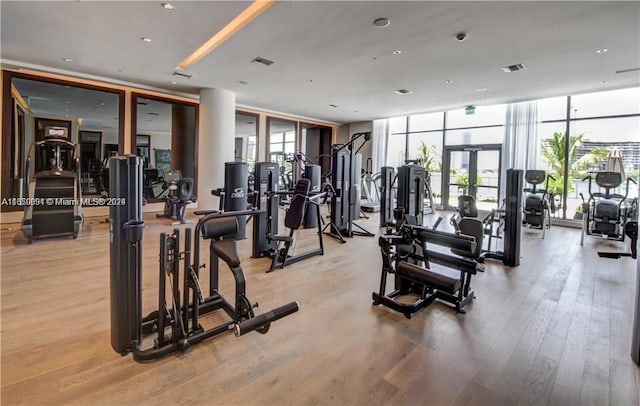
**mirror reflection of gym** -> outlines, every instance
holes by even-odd
[[[34,163],[27,174],[25,167],[30,150],[35,153],[35,149],[30,149],[31,143],[43,140],[44,134],[43,128],[46,122],[63,123],[69,132],[69,141],[77,145],[80,162],[80,189],[84,197],[100,196],[106,194],[108,181],[105,177],[105,162],[109,155],[117,153],[120,144],[121,130],[120,116],[122,91],[103,91],[95,88],[66,83],[13,72],[4,72],[11,79],[11,86],[4,94],[6,105],[11,107],[10,128],[4,128],[3,132],[10,133],[12,137],[7,137],[3,146],[2,195],[8,198],[27,197],[24,185],[32,182],[34,171],[46,170],[44,161],[34,155],[32,159]],[[6,211],[12,208],[2,207]],[[22,207],[15,207],[16,211]]]
[[[196,105],[192,104],[156,98],[140,95],[134,95],[135,127],[133,142],[136,154],[142,158],[144,171],[143,182],[143,196],[147,202],[165,202],[167,207],[164,214],[177,220],[175,206],[167,203],[172,200],[195,201],[195,188],[191,193],[190,197],[178,196],[178,182],[183,178],[193,179],[191,183],[195,186],[195,151],[197,122]]]
[[[257,159],[257,128],[258,116],[250,113],[236,112],[235,119],[235,134],[234,157],[234,161],[239,162],[247,162],[249,174],[254,170],[254,166]]]

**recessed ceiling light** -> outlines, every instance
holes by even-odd
[[[307,83],[311,83],[314,81],[311,79],[307,79]]]
[[[386,27],[390,25],[390,19],[388,18],[379,18],[375,20],[374,20],[373,24],[378,27]]]
[[[175,81],[171,81],[170,84],[175,85],[178,83]]]
[[[167,2],[165,2],[160,5],[167,10],[172,10],[170,11],[174,10],[174,6],[171,4]]]
[[[360,111],[357,110],[353,110],[354,113],[358,113]]]
[[[394,56],[395,55],[398,55],[402,53],[402,51],[397,49],[393,51]]]
[[[608,49],[606,48],[603,48],[596,50],[597,55],[598,54],[602,54],[608,52]]]
[[[399,95],[404,95],[412,93],[412,91],[408,89],[398,89],[393,92]]]
[[[484,92],[488,90],[485,86],[484,88],[476,88],[475,91],[478,92]]]
[[[72,102],[68,100],[67,101],[66,99],[65,104],[69,104]]]
[[[328,105],[327,106],[327,107],[336,108],[340,107],[339,106],[335,104],[330,104]]]
[[[248,85],[248,82],[243,80],[242,80],[237,82],[240,84],[243,85]]]
[[[153,40],[151,38],[147,37],[141,37],[141,40],[145,42],[149,43]]]
[[[447,84],[452,84],[453,82],[453,80],[445,80],[444,83]]]
[[[71,58],[65,57],[61,59],[65,62],[71,62],[72,60]]]

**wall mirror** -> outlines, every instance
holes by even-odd
[[[48,169],[52,152],[46,146],[30,148],[33,143],[52,136],[64,138],[76,145],[74,155],[80,159],[80,181],[82,196],[95,196],[108,193],[108,181],[105,169],[106,159],[111,154],[123,151],[124,109],[124,91],[117,90],[8,71],[3,71],[2,172],[2,198],[25,198],[28,188],[32,187],[34,173]],[[61,164],[73,171],[71,159],[62,157]],[[3,206],[2,210],[22,210],[22,207]],[[26,163],[32,161],[27,174]],[[64,155],[71,155],[71,150]]]
[[[258,124],[259,116],[255,114],[243,112],[236,112],[235,121],[235,136],[234,157],[236,162],[247,162],[249,172],[253,172],[255,163],[257,160],[257,144]]]
[[[151,202],[160,201],[168,195],[170,182],[177,180],[175,176],[165,176],[165,172],[175,174],[179,172],[179,177],[194,178],[194,188],[197,184],[197,155],[196,150],[197,140],[198,112],[196,103],[183,102],[165,98],[134,93],[132,103],[132,150],[143,159],[144,171],[143,181],[144,187],[143,195],[146,200]]]

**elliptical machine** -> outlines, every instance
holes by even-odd
[[[636,184],[635,180],[629,177],[626,179],[626,189],[624,195],[617,193],[611,193],[611,190],[620,186],[623,182],[621,172],[602,171],[595,174],[595,181],[598,187],[606,189],[604,193],[592,191],[592,175],[587,176],[582,180],[589,180],[588,193],[589,191],[589,199],[585,203],[582,194],[583,202],[583,232],[581,238],[581,246],[584,245],[584,235],[593,235],[616,241],[624,241],[625,237],[624,229],[627,222],[635,217],[637,210],[637,197],[628,205],[627,200],[630,182]]]
[[[549,199],[548,189],[549,179],[555,180],[552,175],[547,175],[544,170],[526,170],[524,176],[526,182],[533,186],[530,188],[524,188],[524,192],[528,193],[524,199],[523,212],[523,219],[522,224],[527,227],[542,230],[542,238],[545,239],[545,231],[551,227],[551,207]],[[545,181],[545,189],[538,189],[537,186],[542,184]]]

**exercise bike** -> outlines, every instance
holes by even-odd
[[[624,195],[617,193],[612,193],[612,189],[619,187],[623,183],[622,176],[619,172],[602,171],[595,174],[595,181],[599,188],[604,188],[606,192],[592,192],[592,175],[588,176],[581,180],[589,180],[588,190],[589,198],[585,203],[584,196],[580,194],[583,201],[582,207],[583,211],[583,232],[581,238],[581,246],[584,245],[584,235],[593,235],[616,241],[625,241],[625,227],[628,221],[635,217],[637,210],[637,197],[629,203],[627,199],[630,183],[638,184],[629,176],[626,181],[626,189]]]
[[[533,186],[530,188],[524,188],[524,192],[528,193],[524,199],[522,224],[527,227],[542,230],[542,238],[545,239],[545,231],[551,227],[551,206],[549,193],[547,192],[548,188],[549,180],[556,180],[553,176],[549,175],[543,170],[527,170],[525,173],[525,181]],[[537,186],[542,184],[545,181],[545,189],[538,189]]]

